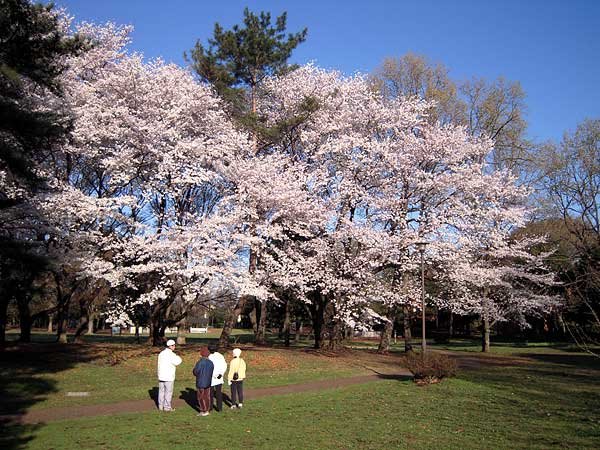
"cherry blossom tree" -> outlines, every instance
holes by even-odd
[[[263,85],[269,101],[263,100],[264,114],[271,114],[273,123],[285,121],[305,110],[307,102],[316,105],[301,123],[292,128],[283,143],[272,150],[292,157],[292,164],[301,164],[314,176],[304,190],[318,199],[326,210],[326,218],[312,236],[287,244],[289,259],[299,267],[293,280],[297,291],[303,293],[313,312],[313,325],[318,335],[327,310],[330,314],[331,336],[337,333],[334,329],[339,323],[359,316],[373,299],[388,306],[410,305],[417,297],[407,281],[417,266],[414,243],[427,238],[431,243],[429,252],[450,256],[459,250],[457,239],[463,239],[465,217],[486,229],[493,226],[489,213],[504,214],[508,229],[522,224],[522,219],[508,203],[493,202],[493,197],[516,199],[520,195],[514,179],[506,173],[493,171],[485,164],[494,144],[485,137],[474,138],[462,127],[433,124],[425,120],[428,104],[419,100],[402,98],[390,101],[373,92],[361,76],[345,78],[334,72],[328,72],[307,66],[282,77],[273,78]],[[399,280],[403,280],[404,288],[398,289]]]
[[[312,316],[316,347],[339,345],[345,327],[376,319],[386,324],[387,341],[399,309],[413,307],[421,294],[414,277],[418,264],[415,242],[428,240],[427,258],[448,269],[439,275],[462,292],[477,290],[457,276],[489,269],[489,285],[515,305],[513,310],[531,311],[517,282],[505,287],[506,278],[542,284],[541,269],[517,269],[534,260],[525,243],[517,251],[509,233],[523,223],[522,195],[509,173],[494,171],[485,164],[493,143],[485,137],[471,137],[463,127],[438,124],[426,117],[432,105],[415,98],[388,98],[373,90],[367,79],[359,75],[348,77],[308,65],[279,76],[267,76],[256,86],[255,99],[261,126],[261,145],[230,121],[225,106],[210,86],[198,83],[190,72],[159,60],[148,61],[127,49],[131,29],[110,24],[100,26],[84,23],[74,27],[74,32],[86,38],[91,48],[67,61],[69,68],[62,76],[66,103],[74,118],[70,139],[41,169],[52,182],[55,190],[36,196],[36,207],[44,212],[48,248],[58,260],[56,285],[71,287],[58,302],[65,311],[78,286],[110,286],[105,313],[112,324],[130,325],[141,307],[149,311],[152,343],[161,344],[166,327],[184,327],[187,314],[199,304],[226,306],[228,313],[220,344],[227,345],[230,328],[249,297],[262,301],[294,298],[305,303]],[[451,305],[455,311],[473,310],[472,296],[464,296]],[[509,245],[518,256],[513,260],[503,259]],[[257,329],[265,329],[263,313]]]
[[[441,278],[447,282],[447,295],[437,302],[457,314],[477,314],[482,321],[482,351],[487,352],[490,347],[490,330],[496,322],[512,321],[524,328],[528,327],[527,318],[540,316],[558,305],[559,299],[551,294],[551,287],[555,284],[554,275],[545,265],[549,253],[536,253],[535,249],[545,242],[545,236],[517,237],[514,231],[524,225],[527,218],[524,202],[527,192],[522,188],[516,188],[514,183],[504,182],[512,177],[506,172],[488,173],[485,189],[471,191],[471,199],[465,199],[465,206],[474,201],[480,209],[479,216],[464,214],[453,224],[461,231],[445,244],[450,246],[441,250],[436,257],[442,270]]]
[[[253,289],[250,278],[242,275],[238,267],[239,253],[245,246],[245,236],[236,230],[236,215],[230,199],[232,192],[224,173],[228,165],[234,164],[238,154],[247,143],[247,137],[235,130],[225,116],[219,100],[208,87],[197,84],[189,72],[160,61],[145,62],[141,55],[127,53],[124,48],[130,30],[109,25],[101,27],[85,24],[77,29],[94,43],[93,50],[73,61],[65,79],[67,98],[75,116],[71,143],[65,150],[65,171],[60,194],[41,199],[40,203],[64,230],[71,243],[68,258],[80,277],[103,278],[116,289],[134,289],[136,301],[151,304],[153,341],[158,344],[167,326],[180,322],[202,289],[212,277],[221,276],[235,282],[241,291]],[[108,317],[116,322],[126,320],[126,308],[116,308]],[[177,318],[171,313],[176,302],[180,304]],[[137,303],[126,300],[132,308]]]

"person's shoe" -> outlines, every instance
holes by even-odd
[[[209,416],[209,412],[204,412],[203,411],[202,416]]]
[[[240,402],[237,406],[239,407],[237,408],[242,408],[243,404],[241,403]]]
[[[238,407],[235,405],[231,405],[230,409],[231,407],[231,409],[235,409]]]

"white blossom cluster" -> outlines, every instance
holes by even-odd
[[[508,260],[533,262],[527,242],[514,244],[510,232],[524,223],[526,211],[521,205],[526,195],[509,173],[491,171],[485,161],[494,144],[487,138],[473,138],[460,126],[430,124],[425,118],[430,104],[415,98],[385,99],[362,75],[347,77],[309,65],[264,81],[258,95],[259,114],[269,127],[280,127],[280,137],[255,151],[251,136],[236,125],[211,87],[198,83],[189,71],[160,60],[146,61],[142,55],[127,51],[131,27],[83,24],[75,30],[88,37],[95,46],[70,60],[70,68],[63,76],[65,100],[74,118],[72,137],[61,151],[61,164],[43,169],[57,174],[55,190],[36,199],[60,245],[62,261],[82,276],[106,280],[114,288],[129,292],[106,306],[109,319],[118,324],[131,323],[130,312],[139,304],[153,305],[175,296],[187,305],[199,301],[209,291],[226,291],[266,299],[275,299],[274,288],[288,289],[309,303],[319,294],[334,303],[337,317],[352,324],[367,320],[388,320],[371,309],[373,305],[415,305],[420,297],[417,242],[427,240],[427,263],[437,267],[436,275],[454,294],[446,303],[456,312],[493,314],[497,319],[508,316],[507,309],[527,314],[551,304],[547,296],[529,293],[525,282],[544,284],[549,280]],[[493,295],[482,297],[483,289],[503,287],[506,294],[497,303]],[[256,270],[248,270],[250,252],[257,256]]]

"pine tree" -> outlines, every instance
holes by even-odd
[[[215,24],[213,38],[209,39],[207,48],[198,41],[191,51],[190,58],[186,57],[199,77],[204,81],[213,84],[220,95],[231,105],[235,116],[251,129],[255,129],[257,122],[256,114],[257,108],[257,87],[265,77],[286,72],[291,68],[287,62],[293,50],[306,39],[307,28],[297,33],[285,34],[287,17],[285,12],[277,18],[274,25],[271,24],[271,15],[267,12],[261,12],[258,16],[245,7],[243,25],[234,25],[231,30],[224,30],[219,23]],[[250,97],[248,103],[246,93]]]
[[[69,122],[64,113],[53,109],[41,111],[34,106],[33,93],[36,89],[46,89],[60,96],[59,76],[65,69],[64,56],[71,55],[83,46],[79,39],[66,36],[52,5],[33,4],[26,0],[0,0],[0,94],[0,169],[5,179],[0,185],[0,208],[6,207],[20,200],[8,193],[9,187],[32,189],[39,186],[42,181],[34,175],[31,162],[35,155],[48,149],[54,141],[63,137],[68,130]]]
[[[4,341],[6,310],[9,301],[14,298],[21,304],[26,303],[33,277],[46,266],[47,261],[37,251],[44,234],[39,230],[24,228],[19,219],[23,217],[37,217],[37,212],[27,202],[35,192],[44,188],[45,181],[36,171],[36,162],[51,156],[53,147],[67,136],[70,124],[69,116],[61,110],[59,76],[65,69],[65,57],[83,48],[83,43],[79,38],[68,36],[53,5],[33,4],[26,0],[0,0],[0,211],[9,214],[16,209],[11,221],[0,217],[0,342]],[[51,93],[56,102],[41,102],[41,96],[43,92]]]
[[[261,81],[269,76],[285,73],[293,68],[287,62],[293,50],[306,39],[307,28],[297,33],[285,34],[287,17],[285,12],[275,20],[275,24],[271,25],[271,14],[263,11],[258,16],[245,7],[243,25],[234,25],[232,29],[226,31],[216,22],[212,39],[208,39],[208,47],[204,46],[198,41],[191,53],[191,59],[185,55],[200,79],[213,85],[221,97],[229,104],[232,115],[252,136],[254,155],[260,152],[259,140],[264,141],[264,148],[280,139],[282,132],[289,124],[285,121],[273,127],[267,127],[258,115],[257,92]],[[221,348],[226,345],[234,319],[244,307],[247,298],[242,297],[226,321],[220,341]],[[262,301],[262,306],[256,305],[261,317],[256,336],[257,342],[261,342],[265,335],[259,331],[265,327],[266,313],[266,303]],[[249,272],[254,274],[258,259],[255,250],[251,248],[249,258]],[[292,118],[291,122],[296,123],[299,118]]]

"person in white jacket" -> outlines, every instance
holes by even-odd
[[[223,355],[217,351],[216,346],[213,345],[209,346],[210,353],[209,358],[213,363],[214,367],[211,385],[211,406],[216,398],[216,410],[221,413],[222,410],[223,397],[222,394],[222,387],[224,379],[224,374],[227,369],[227,364]]]
[[[168,340],[166,344],[167,347],[158,355],[158,373],[159,387],[158,406],[160,411],[173,411],[171,404],[173,393],[176,371],[176,367],[182,363],[182,359],[174,353],[175,345],[175,340]]]

